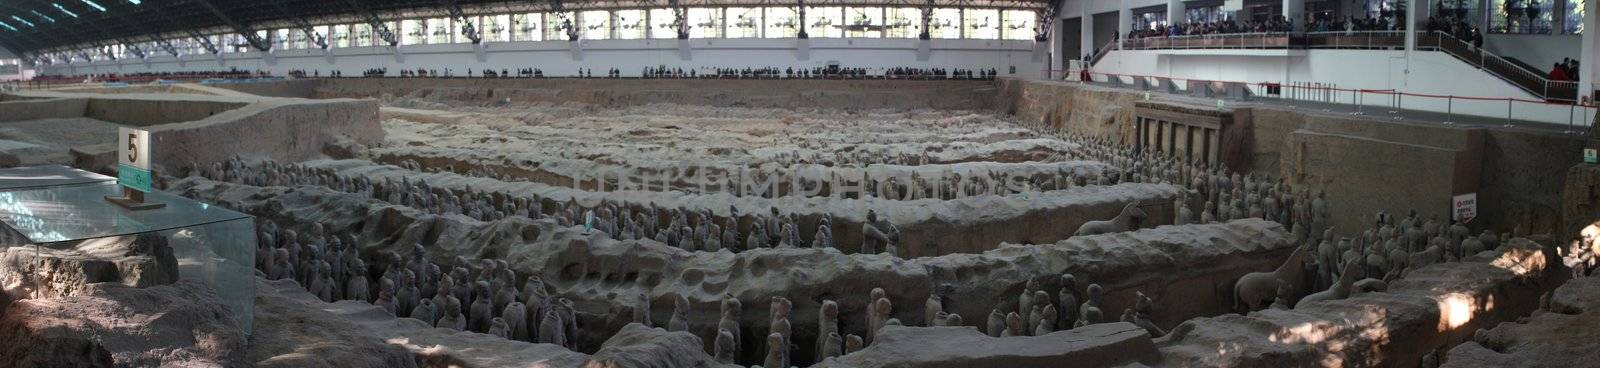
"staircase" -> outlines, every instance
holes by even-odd
[[[1542,70],[1543,68],[1536,67],[1532,65],[1513,57],[1505,56],[1504,59],[1515,64],[1524,69],[1533,71],[1538,72],[1539,76],[1543,77],[1548,79],[1548,73]]]
[[[1089,61],[1089,66],[1091,67],[1096,64],[1101,60],[1112,50],[1116,47],[1118,40],[1114,39],[1101,47],[1097,50]]]
[[[1447,34],[1436,32],[1419,38],[1418,43],[1419,50],[1432,47],[1500,78],[1532,94],[1548,101],[1573,102],[1578,98],[1578,83],[1574,81],[1550,81],[1543,72],[1529,69],[1516,63],[1478,48]],[[1432,45],[1424,44],[1424,40],[1432,41]]]

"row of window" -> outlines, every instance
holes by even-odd
[[[20,74],[21,64],[21,59],[10,59],[0,58],[0,75],[15,75]]]
[[[1486,33],[1541,34],[1582,34],[1584,13],[1582,0],[1433,0],[1427,2],[1433,15],[1457,18],[1478,27]],[[1398,13],[1404,0],[1364,0],[1363,9],[1365,15],[1374,18],[1391,17]]]
[[[1549,34],[1582,34],[1584,11],[1580,0],[1491,0],[1488,19],[1483,18],[1482,0],[1434,0],[1430,9],[1435,15],[1453,17],[1479,27],[1485,33]],[[1402,12],[1396,7],[1405,0],[1364,0],[1361,13],[1353,16],[1375,19],[1389,19]],[[1243,15],[1236,12],[1223,10],[1219,6],[1186,9],[1186,20],[1196,22],[1219,22]],[[1154,28],[1166,24],[1166,11],[1135,14],[1134,28]],[[1336,12],[1307,9],[1309,13],[1325,16]],[[1273,8],[1274,15],[1281,8]],[[1487,20],[1489,27],[1481,26]]]
[[[688,34],[692,38],[794,38],[803,24],[809,38],[917,38],[922,32],[922,9],[887,7],[807,7],[803,20],[797,9],[782,7],[712,7],[687,9]],[[630,39],[669,39],[678,37],[672,9],[628,9],[486,15],[469,17],[484,42],[568,40],[570,31],[585,40]],[[928,25],[930,37],[938,39],[989,39],[1030,40],[1035,36],[1036,11],[1016,9],[934,8]],[[390,21],[387,26],[399,39],[401,45],[469,43],[461,23],[453,18],[427,18]],[[314,25],[315,34],[325,39],[329,48],[387,46],[369,24]],[[257,34],[278,50],[309,49],[319,47],[314,39],[300,29],[257,30]],[[222,34],[205,37],[220,53],[246,52],[254,50],[242,35]],[[203,41],[193,38],[168,40],[182,55],[207,53]],[[119,58],[137,57],[134,46],[112,45],[103,51]],[[166,53],[161,46],[153,42],[133,44],[148,55]],[[60,53],[55,60],[82,61],[81,55]],[[101,60],[102,55],[90,55]]]

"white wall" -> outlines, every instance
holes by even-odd
[[[36,70],[30,68],[25,65],[21,67],[20,74],[12,74],[8,75],[4,74],[0,74],[0,81],[22,81],[31,79],[35,76]]]
[[[1406,73],[1406,61],[1404,51],[1370,50],[1325,50],[1265,51],[1249,54],[1185,53],[1181,51],[1144,50],[1140,51],[1114,51],[1094,67],[1097,72],[1254,83],[1318,82],[1335,84],[1339,88],[1356,89],[1393,89],[1411,93],[1506,98],[1538,99],[1532,95],[1490,74],[1486,73],[1441,52],[1417,52],[1411,61],[1410,74]],[[1235,53],[1247,53],[1251,51],[1231,51]]]
[[[1165,6],[1168,1],[1166,0],[1063,0],[1063,6],[1060,11],[1060,16],[1064,18],[1069,17],[1078,17],[1083,13],[1084,1],[1088,1],[1087,6],[1089,14],[1096,14],[1110,12],[1114,13],[1120,11],[1124,1],[1127,2],[1128,9],[1134,9],[1158,5]]]
[[[1441,52],[1431,51],[1414,53],[1408,69],[1404,51],[1372,50],[1130,50],[1111,52],[1093,68],[1098,73],[1254,83],[1314,82],[1328,84],[1341,89],[1394,90],[1416,94],[1493,98],[1512,98],[1533,101],[1541,100],[1516,86]],[[1444,98],[1408,97],[1400,97],[1400,105],[1407,109],[1458,113],[1500,118],[1507,117],[1507,102]],[[1566,106],[1529,102],[1516,102],[1510,107],[1515,118],[1566,125],[1569,121],[1588,122],[1594,111],[1571,110]],[[1358,98],[1348,91],[1333,96],[1335,102],[1350,103],[1355,99],[1367,106],[1389,104],[1391,97],[1375,93],[1362,94]]]
[[[1581,41],[1581,35],[1532,35],[1510,34],[1486,34],[1483,48],[1493,53],[1505,57],[1513,57],[1526,63],[1543,72],[1548,73],[1555,63],[1561,62],[1565,58],[1579,59]]]
[[[1038,78],[1047,65],[1043,54],[1034,54],[1034,40],[930,40],[926,60],[919,60],[920,39],[690,39],[686,60],[679,47],[679,39],[661,40],[599,40],[578,42],[576,51],[570,41],[488,43],[480,54],[469,44],[453,44],[401,46],[398,55],[386,47],[337,48],[326,52],[322,50],[297,50],[277,51],[268,59],[260,52],[214,55],[191,55],[180,58],[157,56],[142,60],[120,60],[43,66],[45,74],[61,75],[216,70],[232,68],[269,71],[276,75],[284,75],[290,70],[319,70],[324,75],[333,70],[340,70],[347,76],[359,76],[369,67],[387,67],[393,76],[400,69],[430,68],[442,72],[449,67],[457,76],[464,76],[469,67],[476,73],[486,68],[495,69],[540,68],[547,76],[565,76],[575,74],[579,68],[591,68],[598,75],[613,67],[620,68],[624,76],[637,76],[645,66],[662,66],[690,68],[735,67],[819,67],[834,61],[845,67],[885,68],[889,67],[994,68],[1003,76]]]

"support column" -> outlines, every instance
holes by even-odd
[[[1480,31],[1485,34],[1489,34],[1489,27],[1493,22],[1493,17],[1495,13],[1494,6],[1494,2],[1489,0],[1479,1],[1479,18]]]
[[[1167,5],[1167,19],[1169,26],[1184,23],[1186,20],[1186,6],[1182,0],[1168,0]]]
[[[1095,45],[1094,38],[1093,16],[1090,12],[1087,4],[1091,1],[1078,1],[1082,7],[1080,14],[1081,15],[1080,28],[1080,52],[1075,59],[1093,55],[1099,45]],[[1082,60],[1086,62],[1089,60]]]
[[[1552,34],[1560,36],[1565,28],[1567,22],[1564,15],[1568,5],[1567,1],[1562,0],[1560,1],[1553,1],[1551,11],[1552,17],[1551,22]]]
[[[1600,15],[1595,14],[1599,7],[1595,6],[1596,0],[1583,1],[1584,16],[1583,20],[1584,30],[1581,37],[1581,43],[1579,59],[1580,65],[1578,91],[1580,98],[1593,98],[1594,69],[1594,62],[1600,62],[1600,57],[1597,57],[1597,52],[1600,52],[1600,45],[1596,45],[1600,40],[1595,33],[1600,33],[1600,22]]]
[[[1119,2],[1118,23],[1118,33],[1114,39],[1121,40],[1121,37],[1126,37],[1132,30],[1132,17],[1130,0],[1120,0]],[[1123,43],[1119,41],[1117,44],[1117,49],[1121,51]]]
[[[1419,14],[1416,0],[1406,0],[1407,8],[1407,18],[1405,24],[1405,49],[1404,53],[1405,61],[1405,68],[1403,72],[1402,86],[1407,86],[1409,81],[1410,67],[1412,64],[1413,53],[1417,44],[1417,20],[1415,15]]]
[[[1064,72],[1067,68],[1067,60],[1077,59],[1069,55],[1060,55],[1065,52],[1062,38],[1065,34],[1064,21],[1060,15],[1056,15],[1051,25],[1047,46],[1049,51],[1047,57],[1046,69],[1060,69]],[[1045,76],[1046,80],[1055,76],[1047,72]],[[1062,64],[1054,64],[1059,61]],[[889,19],[886,14],[885,19]]]
[[[1304,24],[1304,12],[1305,0],[1282,0],[1282,16],[1291,22],[1295,31],[1303,31],[1306,29]]]

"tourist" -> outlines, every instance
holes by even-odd
[[[1566,72],[1566,67],[1561,63],[1556,63],[1549,74],[1549,80],[1554,81],[1564,81],[1568,80],[1568,76]]]

